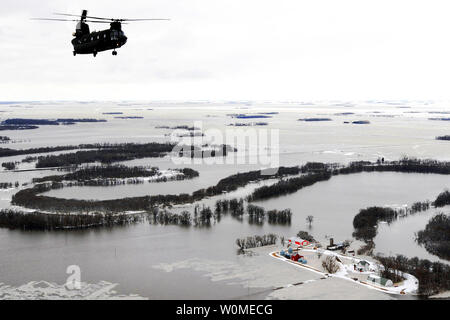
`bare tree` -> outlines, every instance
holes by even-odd
[[[306,220],[309,224],[310,229],[311,227],[311,225],[314,219],[315,218],[311,215],[309,215],[306,217]]]
[[[337,262],[336,261],[335,257],[329,256],[322,262],[322,264],[323,268],[329,273],[333,274],[337,272],[339,269],[340,268]]]

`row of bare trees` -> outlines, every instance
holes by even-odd
[[[98,227],[110,227],[118,225],[126,225],[141,222],[145,220],[145,215],[141,214],[112,214],[96,213],[74,214],[50,214],[39,212],[27,212],[5,209],[0,210],[0,227],[4,228],[26,230],[54,231],[55,230],[71,230]]]
[[[7,189],[15,187],[16,188],[20,186],[18,185],[20,185],[18,181],[17,180],[14,184],[11,182],[0,182],[0,189]]]
[[[236,244],[241,252],[242,252],[246,249],[254,248],[263,246],[272,245],[276,244],[278,237],[277,235],[273,234],[266,234],[268,235],[263,235],[261,236],[257,235],[253,236],[249,236],[245,238],[240,238],[236,239]]]
[[[185,210],[178,214],[169,211],[169,210],[156,207],[151,208],[150,213],[150,223],[164,225],[173,225],[188,226],[203,227],[207,227],[221,219],[217,214],[214,214],[210,207],[206,206],[201,207],[197,204],[194,208],[194,212],[192,215],[190,211]]]

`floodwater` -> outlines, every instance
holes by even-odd
[[[0,229],[0,282],[13,287],[19,287],[32,281],[45,281],[62,285],[68,277],[65,269],[70,265],[79,265],[83,282],[94,284],[104,281],[117,285],[114,290],[122,294],[135,294],[153,299],[258,298],[267,296],[271,283],[252,285],[250,275],[239,269],[243,258],[236,254],[235,238],[270,232],[290,237],[300,230],[306,230],[324,242],[331,235],[338,241],[352,238],[352,220],[361,208],[376,205],[409,205],[416,201],[432,200],[450,184],[447,176],[440,175],[390,173],[361,173],[335,177],[292,194],[255,203],[268,209],[293,209],[291,226],[251,225],[244,218],[242,222],[227,216],[209,228],[186,228],[175,226],[156,226],[146,223],[109,229],[51,232],[25,232]],[[380,102],[299,104],[295,103],[197,103],[193,104],[155,103],[79,103],[65,102],[1,105],[1,118],[107,118],[107,123],[81,123],[69,126],[41,126],[38,130],[2,132],[17,142],[2,145],[9,148],[22,148],[104,142],[136,142],[169,141],[171,130],[154,128],[155,126],[198,125],[199,119],[208,139],[208,129],[226,130],[229,123],[258,121],[269,122],[268,126],[243,128],[260,130],[279,129],[279,165],[292,166],[314,161],[347,163],[354,160],[398,159],[404,155],[450,161],[450,142],[434,140],[435,136],[449,134],[449,122],[428,120],[432,112],[449,110],[446,104],[426,102],[403,102],[399,104]],[[216,184],[221,179],[234,173],[260,169],[259,163],[223,164],[177,164],[169,157],[154,159],[138,159],[122,163],[129,165],[152,165],[162,169],[190,167],[200,172],[200,177],[190,180],[107,187],[75,187],[53,190],[47,194],[57,197],[85,199],[109,199],[142,195],[187,193]],[[401,254],[441,261],[414,242],[414,233],[423,228],[430,217],[436,213],[434,209],[395,222],[390,225],[380,224],[375,251],[387,254]],[[54,170],[20,172],[0,172],[1,182],[30,182],[32,178],[59,173]],[[231,193],[203,200],[200,204],[213,205],[217,199],[246,196],[254,187],[275,182],[266,181],[245,187]],[[259,112],[279,112],[266,119],[235,119],[226,115],[233,113],[253,114]],[[15,190],[0,190],[0,206],[6,209]],[[103,112],[120,112],[125,116],[143,116],[144,119],[117,119]],[[327,117],[333,120],[325,122],[301,122],[295,120],[306,117]],[[343,124],[355,120],[370,120],[368,125]],[[305,220],[307,215],[314,215],[314,220],[310,229]],[[160,265],[186,266],[168,271]],[[1,162],[21,160],[21,156],[4,158]],[[193,205],[184,205],[173,210],[192,209]],[[239,148],[249,148],[241,144],[223,141]],[[30,164],[20,164],[19,169],[31,168]],[[351,111],[352,115],[335,115]],[[440,210],[448,213],[448,207]]]

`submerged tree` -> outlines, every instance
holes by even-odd
[[[306,218],[307,223],[309,223],[309,228],[311,228],[312,223],[314,219],[315,218],[311,215],[308,215]]]
[[[300,231],[297,233],[297,237],[302,238],[300,239],[306,240],[310,242],[314,242],[317,241],[313,238],[314,237],[307,232],[305,231]]]

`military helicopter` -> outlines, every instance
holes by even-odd
[[[69,19],[37,18],[32,18],[32,20],[61,21],[73,21],[77,22],[75,33],[71,34],[75,37],[71,42],[74,48],[73,55],[82,54],[92,54],[96,58],[97,53],[108,50],[113,50],[112,55],[117,55],[116,49],[122,47],[127,42],[127,38],[122,30],[122,23],[127,24],[127,22],[140,21],[171,20],[169,19],[124,19],[108,18],[88,16],[87,14],[87,10],[83,10],[80,19]],[[91,32],[88,23],[110,23],[110,28],[105,30]],[[54,13],[55,15],[73,17],[78,17],[78,15],[67,14],[63,13]]]

